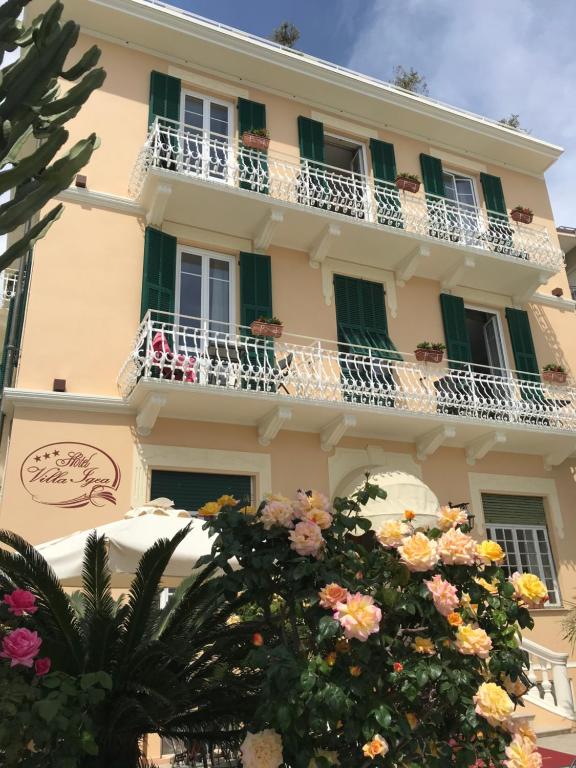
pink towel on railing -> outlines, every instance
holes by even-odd
[[[156,352],[170,353],[171,349],[167,341],[165,336],[163,332],[158,331],[154,337],[152,341],[152,349]]]
[[[168,379],[182,380],[192,383],[196,381],[196,374],[194,368],[196,362],[196,358],[192,356],[188,357],[182,354],[178,354],[175,359],[176,365],[174,369],[170,366],[163,366],[162,373],[163,378]],[[152,341],[152,348],[154,352],[153,358],[155,362],[167,362],[172,363],[174,356],[164,334],[158,330]]]

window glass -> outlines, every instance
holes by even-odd
[[[185,96],[184,113],[184,121],[185,125],[202,130],[203,127],[204,115],[204,103],[202,99],[188,95]]]
[[[230,285],[231,275],[231,261],[205,254],[182,252],[180,260],[180,285],[178,310],[181,316],[180,323],[191,328],[199,328],[202,321],[208,321],[209,330],[224,332],[229,332],[231,295]]]
[[[228,133],[228,107],[224,105],[214,103],[210,103],[210,132],[222,137],[227,137]]]
[[[209,310],[210,330],[219,331],[226,331],[230,319],[229,314],[230,298],[229,269],[230,265],[229,262],[213,258],[210,258],[209,291]]]
[[[192,321],[188,318],[200,318],[202,314],[202,258],[200,255],[188,253],[182,253],[181,263],[179,307],[180,314],[187,317],[181,319],[182,323],[190,327],[199,327],[199,320]]]

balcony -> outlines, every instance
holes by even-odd
[[[255,426],[261,443],[267,445],[281,429],[320,433],[322,448],[331,450],[345,434],[415,443],[418,457],[423,460],[443,445],[464,448],[470,465],[492,450],[541,455],[549,467],[563,462],[576,448],[576,388],[570,385],[549,385],[513,371],[495,371],[458,362],[418,363],[413,355],[286,334],[276,341],[251,336],[249,328],[225,325],[221,332],[205,320],[149,312],[145,317],[118,380],[121,395],[137,412],[137,431],[147,435],[159,417]]]
[[[393,271],[401,284],[415,275],[440,281],[444,290],[460,285],[493,291],[496,283],[500,293],[525,301],[563,267],[563,254],[544,227],[518,224],[506,216],[488,216],[476,207],[457,204],[442,197],[398,191],[394,184],[373,181],[370,177],[323,164],[297,160],[272,152],[267,155],[246,149],[223,137],[184,130],[176,123],[157,119],[139,156],[131,181],[131,193],[147,212],[148,223],[159,227],[165,219],[252,240],[255,249],[264,250],[273,244],[309,253],[311,266],[319,266],[329,257]]]

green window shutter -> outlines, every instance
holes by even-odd
[[[399,359],[395,347],[389,336],[385,303],[385,292],[382,284],[341,275],[334,275],[334,289],[338,338],[341,343],[351,345],[358,345],[380,349],[390,350],[389,358]],[[358,354],[365,354],[366,350],[358,350]],[[355,352],[354,348],[343,350]]]
[[[177,242],[176,238],[152,228],[148,227],[145,233],[144,260],[142,288],[141,311],[142,318],[148,310],[153,310],[170,313],[175,312],[175,287],[177,252]]]
[[[271,317],[273,313],[272,308],[272,292],[271,261],[270,256],[263,254],[257,254],[242,252],[240,256],[240,323],[244,326],[248,326],[261,315]]]
[[[471,351],[470,342],[467,329],[464,302],[463,298],[447,294],[441,294],[440,297],[447,353],[449,360],[465,363],[471,363]],[[451,367],[458,368],[463,367],[456,364],[451,363]]]
[[[420,162],[424,187],[427,194],[444,197],[445,195],[442,164],[440,159],[422,153],[420,156]]]
[[[325,163],[324,148],[324,131],[322,123],[299,115],[298,120],[298,127],[301,159],[322,163]]]
[[[536,496],[525,496],[482,493],[482,500],[485,522],[489,525],[546,525],[546,517],[543,498]]]
[[[152,470],[150,498],[153,499],[163,497],[173,500],[176,508],[191,511],[196,511],[207,502],[216,500],[224,494],[230,494],[240,501],[252,503],[251,476],[204,473],[195,473],[174,471]]]
[[[266,108],[264,104],[241,98],[239,98],[237,106],[238,108],[238,115],[239,135],[254,129],[266,129]]]
[[[180,121],[181,80],[156,71],[152,71],[150,80],[149,111],[148,125],[151,125],[156,117],[163,117],[178,122]]]
[[[370,148],[374,178],[378,181],[395,182],[397,175],[394,146],[390,143],[371,138],[370,141]]]
[[[4,386],[9,386],[11,382],[5,382],[4,379],[8,356],[8,346],[12,328],[14,321],[14,312],[15,296],[9,299],[9,304],[7,318],[2,356],[0,366],[0,389],[4,389]]]
[[[506,316],[510,334],[516,369],[519,371],[519,378],[526,381],[540,382],[540,374],[533,341],[528,314],[525,310],[521,310],[512,308],[506,308]]]
[[[491,175],[482,172],[480,175],[487,212],[492,213],[501,214],[507,216],[507,209],[503,193],[501,180],[499,177]]]

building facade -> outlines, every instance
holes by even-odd
[[[34,250],[13,372],[4,380],[0,524],[38,543],[120,518],[130,507],[162,495],[190,511],[225,492],[258,501],[266,492],[316,488],[334,497],[352,491],[368,470],[426,505],[468,502],[477,536],[491,535],[507,550],[509,568],[537,572],[548,586],[550,599],[527,640],[539,686],[529,695],[539,728],[570,727],[575,720],[571,682],[576,660],[562,635],[561,622],[576,591],[574,498],[576,477],[576,318],[543,174],[562,151],[534,137],[149,0],[67,0],[65,13],[82,24],[81,50],[98,43],[108,78],[73,121],[71,141],[96,130],[102,143],[84,172],[87,181],[62,193],[66,213]],[[275,316],[282,321],[282,336],[261,336],[252,321]],[[397,174],[419,175],[418,191],[397,187]],[[444,355],[416,349],[423,342],[445,344]],[[568,377],[543,371],[547,364],[563,367]],[[512,211],[517,206],[532,209],[533,216]]]

